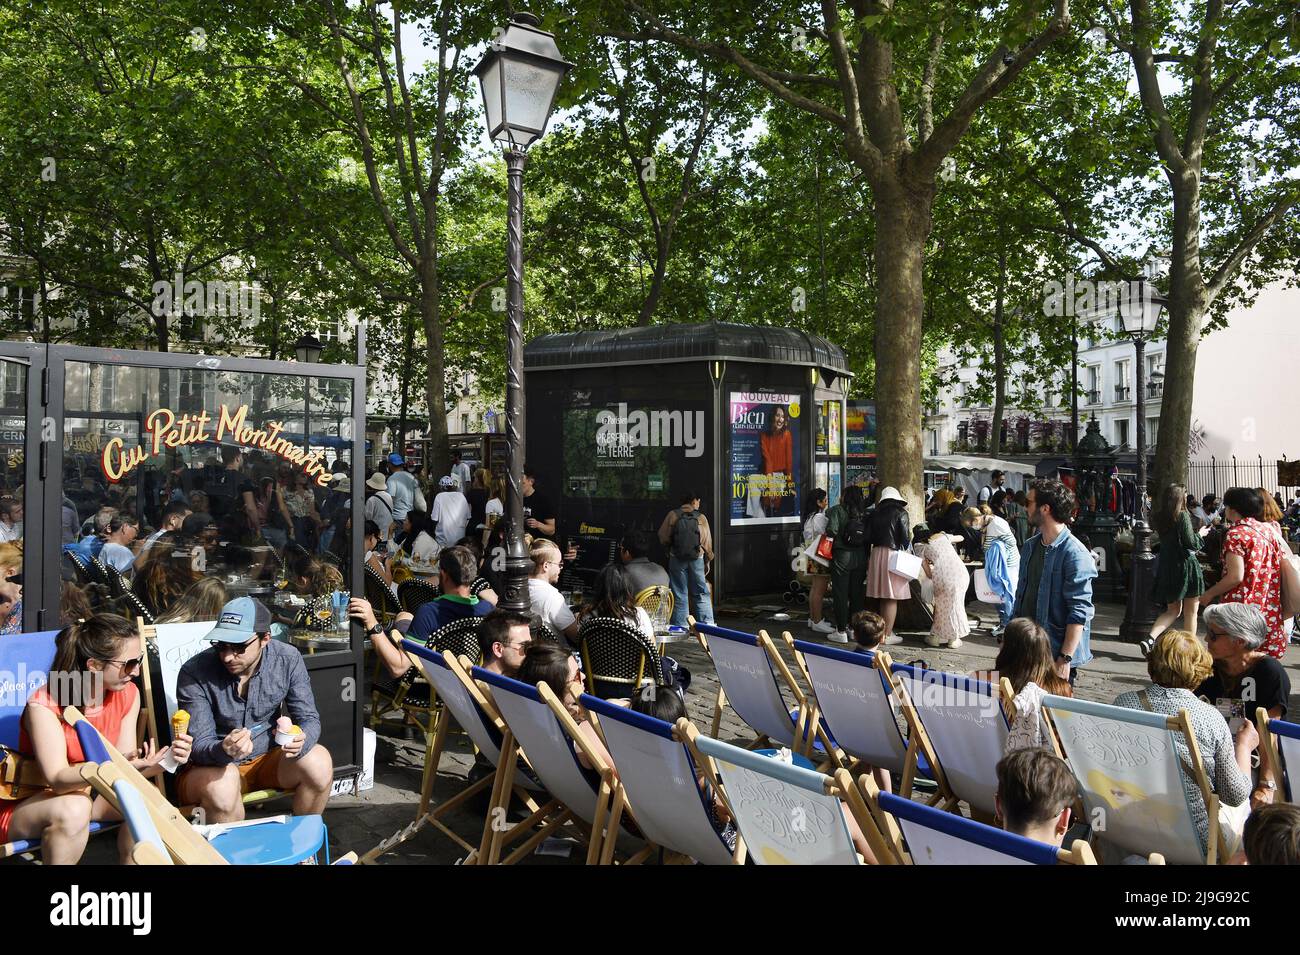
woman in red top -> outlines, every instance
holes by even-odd
[[[1230,488],[1223,497],[1226,520],[1231,525],[1223,542],[1223,574],[1219,582],[1207,590],[1202,597],[1202,608],[1218,598],[1225,602],[1247,603],[1258,607],[1264,615],[1270,634],[1262,649],[1279,660],[1287,650],[1287,638],[1283,631],[1281,613],[1281,574],[1282,548],[1278,541],[1258,520],[1264,508],[1259,493],[1249,488]]]
[[[769,477],[765,488],[768,492],[762,496],[763,511],[768,516],[780,516],[785,497],[785,490],[793,476],[793,437],[788,428],[788,414],[784,406],[776,405],[768,430],[759,437],[763,462],[763,473]]]
[[[47,784],[46,790],[19,801],[0,802],[0,842],[40,838],[43,861],[49,865],[78,863],[87,843],[90,822],[121,819],[114,809],[101,797],[93,797],[77,768],[85,760],[75,728],[62,720],[63,705],[76,705],[88,721],[147,775],[156,775],[165,750],[155,752],[151,741],[142,754],[135,751],[135,733],[140,707],[139,693],[132,679],[143,661],[141,641],[133,623],[117,615],[103,614],[72,624],[59,633],[48,683],[30,695],[21,720],[19,752],[34,758]],[[171,751],[180,762],[188,758],[190,737],[181,734]],[[120,827],[119,850],[124,862],[133,844],[127,826]]]

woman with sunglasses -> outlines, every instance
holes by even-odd
[[[151,739],[140,752],[134,745],[140,706],[139,692],[133,680],[143,661],[143,648],[135,625],[119,615],[102,614],[73,623],[59,633],[48,683],[30,695],[21,720],[19,752],[33,760],[47,788],[19,801],[0,802],[0,843],[20,839],[39,839],[45,864],[77,864],[85,848],[91,821],[116,821],[122,817],[101,797],[94,796],[81,776],[77,765],[86,761],[75,728],[62,720],[63,707],[74,704],[91,724],[146,776],[158,775],[167,749],[157,750]],[[182,733],[170,749],[177,762],[187,761],[192,738]],[[134,843],[125,825],[119,831],[119,852],[125,862]]]
[[[529,643],[517,679],[531,686],[545,682],[572,716],[584,741],[611,767],[613,761],[580,698],[585,691],[584,677],[576,656],[556,642],[542,640]],[[578,749],[575,756],[584,768],[593,769],[585,753]]]

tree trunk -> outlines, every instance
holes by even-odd
[[[883,485],[895,487],[907,502],[912,523],[921,521],[924,510],[923,472],[921,430],[920,362],[924,306],[923,269],[926,242],[931,226],[933,184],[909,187],[888,171],[875,185],[875,257],[878,280],[878,294],[875,312],[875,394],[878,428],[878,475]]]
[[[657,245],[657,252],[656,261],[649,292],[645,297],[638,316],[637,326],[649,326],[663,287],[668,260],[671,240],[671,232],[666,230]]]
[[[1208,306],[1208,294],[1201,268],[1199,178],[1190,171],[1183,182],[1173,182],[1173,250],[1169,283],[1168,327],[1164,385],[1151,486],[1154,499],[1160,490],[1172,483],[1185,485],[1192,414],[1196,358],[1205,313]]]
[[[997,457],[1001,452],[1001,429],[1004,412],[1006,385],[1005,332],[1004,324],[1007,259],[1005,243],[999,249],[999,267],[993,328],[994,354],[994,396],[990,436],[990,456]]]
[[[450,453],[445,392],[444,340],[441,322],[437,263],[433,255],[427,251],[420,263],[419,274],[421,289],[420,307],[428,345],[428,362],[426,382],[426,396],[429,426],[429,438],[426,476],[430,478],[448,473],[450,469]],[[404,454],[404,447],[398,452]]]

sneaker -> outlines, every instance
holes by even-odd
[[[925,644],[929,647],[937,648],[946,646],[945,641],[940,640],[932,635],[927,635],[925,638]]]
[[[848,632],[833,630],[827,634],[827,640],[830,642],[840,644],[848,644],[849,642]]]
[[[962,638],[956,638],[948,642],[947,647],[950,649],[955,649],[960,648],[963,644]]]
[[[834,632],[836,628],[828,621],[824,619],[816,622],[808,621],[808,629],[814,632],[826,634]]]
[[[902,637],[895,633],[891,633],[881,641],[882,645],[891,646],[899,645],[904,642]]]

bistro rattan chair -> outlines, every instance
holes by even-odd
[[[653,620],[660,614],[664,620],[670,620],[675,606],[675,601],[671,588],[667,585],[659,584],[647,587],[638,593],[634,599],[635,605],[645,610]]]
[[[430,684],[423,677],[417,667],[411,666],[400,678],[374,682],[372,693],[370,726],[374,728],[385,713],[394,710],[402,710],[403,722],[415,723],[426,734],[426,743],[430,742],[435,731],[438,705]],[[449,622],[429,636],[425,643],[426,647],[438,653],[449,650],[458,657],[463,655],[477,661],[480,655],[478,632],[482,617],[467,617]]]
[[[364,573],[364,586],[366,598],[371,605],[379,621],[387,628],[391,623],[395,615],[402,609],[397,599],[381,575],[372,566],[366,566]]]
[[[635,624],[623,619],[589,616],[580,625],[578,639],[589,692],[604,699],[628,696],[646,680],[662,685],[663,679],[659,655],[654,645]]]
[[[397,599],[402,610],[413,613],[422,605],[441,596],[441,591],[439,587],[416,577],[398,584]]]

